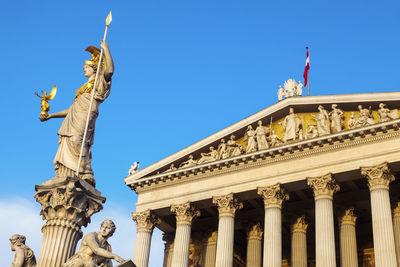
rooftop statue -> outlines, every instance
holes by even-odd
[[[11,266],[12,267],[35,267],[36,265],[36,259],[33,252],[29,247],[25,245],[26,237],[22,235],[16,234],[10,238],[10,240],[11,250],[16,252],[15,253],[14,259]]]
[[[293,79],[288,79],[288,80],[284,82],[284,88],[281,87],[283,86],[279,86],[278,95],[278,101],[283,100],[283,97],[287,98],[289,97],[298,96],[302,96],[302,91],[303,85],[301,81],[300,80],[297,84],[296,81]]]
[[[107,242],[108,238],[112,236],[116,229],[115,225],[112,220],[105,219],[101,224],[100,231],[88,233],[83,239],[81,243],[80,247],[77,253],[70,258],[67,262],[62,265],[62,267],[94,267],[98,266],[103,267],[113,267],[111,259],[113,259],[120,263],[127,261],[117,255],[111,252],[111,245]]]
[[[77,90],[72,104],[68,109],[55,113],[49,114],[41,113],[40,118],[41,121],[46,121],[53,118],[65,118],[58,132],[59,137],[59,147],[54,160],[56,177],[64,177],[74,175],[77,171],[80,154],[88,115],[89,107],[91,107],[90,114],[88,121],[86,141],[82,151],[82,157],[79,172],[79,177],[94,185],[95,182],[91,164],[92,157],[91,150],[94,139],[95,123],[99,113],[99,105],[110,95],[111,80],[114,70],[114,66],[108,45],[103,39],[101,46],[104,52],[104,57],[100,65],[100,70],[97,69],[101,56],[101,50],[90,45],[86,50],[92,54],[91,60],[85,61],[83,68],[84,74],[89,80]],[[93,90],[97,71],[99,71],[97,84],[95,89],[93,102],[91,105],[91,95]]]

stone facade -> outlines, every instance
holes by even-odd
[[[400,255],[400,205],[397,197],[400,193],[400,184],[396,179],[400,171],[400,122],[398,110],[400,106],[400,93],[369,94],[288,98],[140,171],[125,178],[125,183],[139,195],[135,213],[147,212],[156,215],[162,223],[155,225],[165,233],[165,245],[164,266],[293,266],[398,266]],[[257,137],[255,131],[266,135]],[[257,146],[257,142],[262,142],[263,146]]]

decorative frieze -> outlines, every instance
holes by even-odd
[[[307,178],[307,184],[312,188],[314,193],[315,199],[324,198],[328,198],[332,199],[334,193],[340,190],[340,187],[332,177],[331,173],[318,177],[311,177]]]
[[[160,220],[157,216],[151,213],[149,209],[145,211],[141,212],[132,212],[132,220],[136,221],[137,227],[137,232],[141,231],[152,232],[156,224],[158,224]]]
[[[361,174],[368,180],[368,184],[371,191],[377,189],[389,189],[389,184],[395,180],[395,177],[393,173],[389,167],[387,162],[374,166],[366,167],[361,167]]]
[[[258,190],[258,194],[263,197],[264,201],[265,208],[276,207],[281,208],[282,204],[284,201],[289,199],[289,195],[285,193],[285,191],[279,182],[276,184],[271,186],[263,187],[259,187]]]
[[[213,204],[215,204],[218,208],[220,218],[222,216],[234,216],[236,211],[239,209],[243,208],[243,204],[239,199],[234,197],[233,193],[230,193],[230,194],[222,196],[217,196],[213,197]]]
[[[183,204],[171,205],[171,212],[175,213],[176,214],[176,218],[177,224],[191,224],[193,218],[200,216],[200,211],[194,206],[189,202],[187,202]]]

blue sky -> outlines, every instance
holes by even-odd
[[[4,222],[7,229],[0,237],[0,250],[7,253],[3,265],[11,263],[12,255],[7,243],[9,236],[19,231],[26,231],[26,236],[36,236],[32,246],[38,256],[40,244],[40,228],[39,205],[33,202],[34,186],[54,176],[52,161],[57,149],[57,132],[62,120],[54,119],[44,123],[39,121],[40,101],[33,93],[37,90],[50,90],[54,84],[58,87],[57,97],[50,102],[51,112],[67,109],[72,102],[75,92],[85,81],[82,69],[83,61],[91,56],[83,50],[90,45],[98,45],[103,35],[105,18],[112,9],[113,19],[107,39],[115,62],[115,73],[110,97],[101,105],[93,151],[93,167],[98,188],[107,198],[104,212],[95,215],[93,226],[107,215],[129,220],[129,213],[135,210],[136,194],[125,186],[123,179],[133,161],[140,161],[143,168],[250,115],[275,103],[277,88],[288,78],[301,79],[305,61],[305,46],[310,46],[310,88],[313,95],[398,91],[400,87],[398,79],[400,71],[400,1],[394,1],[180,1],[2,1],[2,35],[0,46],[2,53],[1,75],[3,100],[0,109],[2,115],[0,167],[3,185],[0,189],[0,205],[17,201],[22,209],[27,208],[37,215],[36,228],[31,231],[26,227]],[[133,231],[129,239],[121,235],[118,240],[130,245],[122,256],[132,257],[135,227],[133,222],[121,222],[121,231]],[[152,255],[153,266],[157,266],[160,255]],[[25,219],[26,212],[15,216],[11,220]]]

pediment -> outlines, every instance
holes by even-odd
[[[380,125],[393,123],[398,121],[400,116],[400,92],[392,92],[388,93],[376,93],[296,97],[287,98],[212,135],[204,139],[125,178],[125,183],[133,189],[139,184],[147,183],[154,178],[158,181],[162,178],[176,176],[182,173],[188,176],[188,172],[195,173],[197,169],[202,169],[206,166],[232,163],[237,159],[249,156],[258,155],[275,151],[280,151],[284,148],[290,150],[291,146],[298,144],[298,147],[313,141],[330,140],[334,137],[340,138],[342,134],[351,134],[356,131],[373,128]],[[266,133],[264,141],[261,137],[258,141],[254,133],[259,126],[259,120],[262,126],[257,132],[262,133],[261,128]],[[322,122],[328,116],[328,122]],[[381,102],[386,105],[380,107]],[[363,107],[359,111],[359,105]],[[289,110],[293,110],[291,116]],[[209,150],[212,146],[214,151]],[[338,106],[333,109],[334,104]],[[266,144],[261,145],[265,140]],[[220,144],[225,141],[225,145]],[[387,117],[383,118],[385,113]]]

